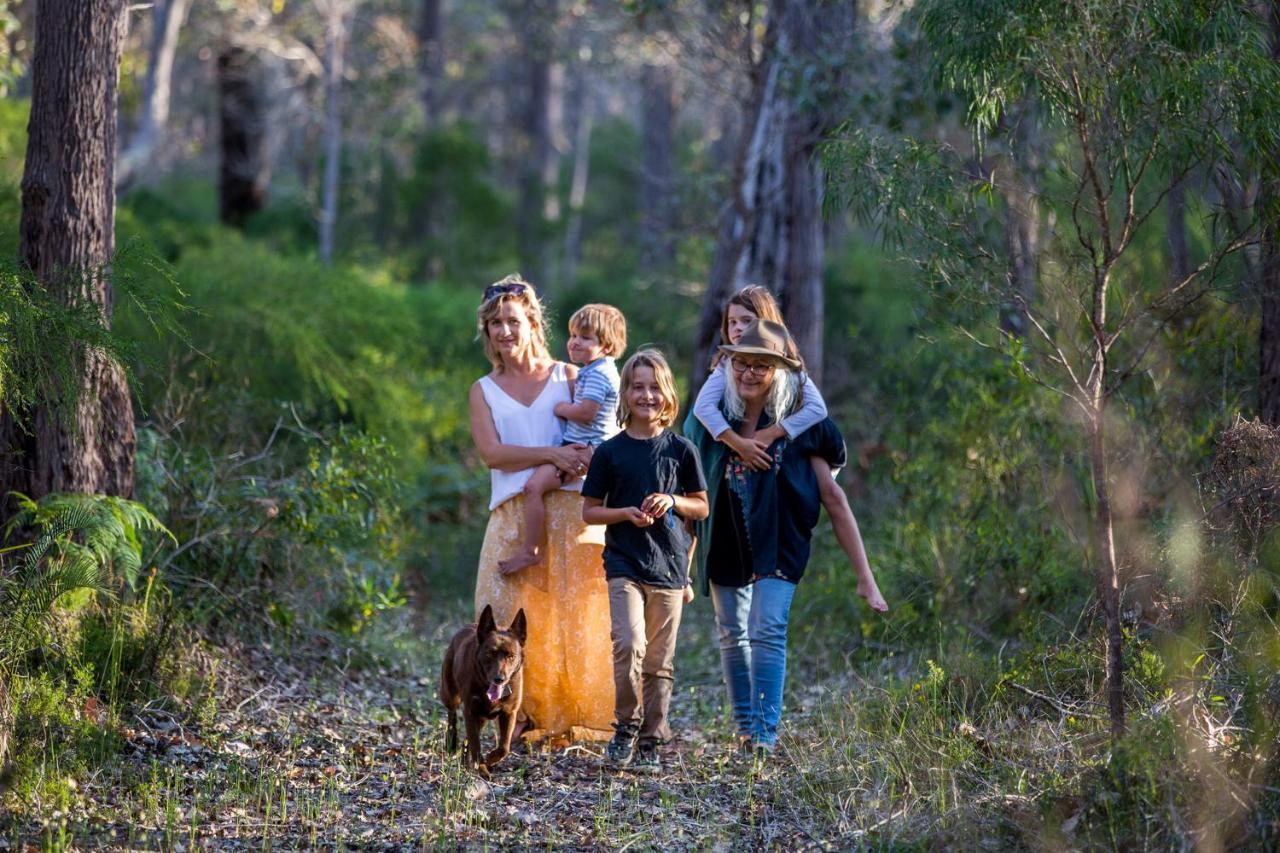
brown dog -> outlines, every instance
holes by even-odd
[[[462,628],[451,639],[442,664],[439,696],[448,713],[446,749],[451,752],[458,751],[457,710],[461,706],[467,739],[466,764],[485,776],[509,753],[514,724],[522,703],[523,691],[522,671],[527,630],[525,612],[520,608],[508,630],[497,629],[491,606],[486,605],[476,625]],[[480,763],[480,732],[486,721],[497,718],[497,744]]]

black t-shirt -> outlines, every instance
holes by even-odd
[[[635,439],[623,431],[600,445],[595,451],[582,488],[582,496],[601,499],[610,508],[639,507],[647,496],[654,493],[686,495],[707,490],[697,450],[690,441],[667,430],[653,439]],[[603,559],[607,578],[624,577],[658,587],[678,589],[688,584],[688,551],[691,539],[683,520],[673,512],[642,529],[628,521],[607,526]]]

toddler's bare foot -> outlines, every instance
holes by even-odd
[[[508,575],[513,574],[531,566],[538,564],[539,560],[539,556],[534,552],[529,550],[522,550],[512,557],[506,560],[499,561],[498,566],[499,572],[504,575]]]
[[[867,577],[865,578],[860,578],[857,585],[857,593],[861,596],[866,599],[870,607],[877,612],[887,612],[888,608],[887,603],[880,592],[874,578]]]

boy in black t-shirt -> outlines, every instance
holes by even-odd
[[[683,604],[693,598],[688,571],[691,536],[684,522],[706,518],[709,510],[705,480],[696,448],[686,439],[666,431],[678,412],[674,380],[664,357],[655,350],[641,350],[628,359],[621,372],[619,419],[625,430],[597,447],[582,488],[584,522],[607,525],[603,561],[609,589],[615,684],[615,735],[605,753],[611,764],[652,772],[661,768],[656,746],[671,737],[667,717],[672,689],[672,663]]]

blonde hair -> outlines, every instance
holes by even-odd
[[[568,326],[571,333],[578,331],[598,337],[605,354],[611,357],[618,357],[626,350],[627,334],[625,317],[620,310],[613,306],[599,303],[591,303],[581,307],[570,317]]]
[[[659,426],[665,428],[673,424],[678,414],[679,404],[673,374],[664,356],[657,349],[642,349],[627,359],[621,371],[618,410],[618,421],[625,428],[631,420],[631,413],[627,400],[627,393],[634,381],[634,373],[638,367],[649,367],[653,372],[663,398],[663,405],[657,420]]]
[[[503,303],[516,302],[523,307],[531,328],[531,345],[539,356],[549,358],[544,310],[531,284],[522,278],[519,273],[513,273],[494,283],[494,285],[522,284],[526,286],[522,293],[500,293],[482,302],[477,311],[477,337],[483,341],[486,357],[498,373],[504,369],[501,357],[489,336],[488,325],[500,313]]]

